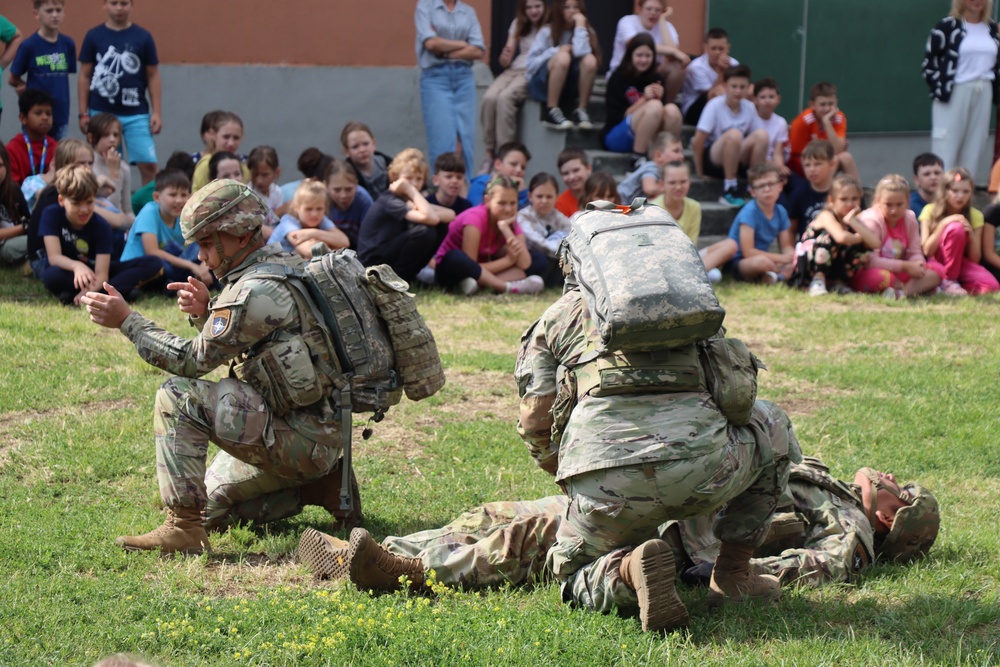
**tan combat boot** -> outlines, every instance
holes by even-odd
[[[675,565],[672,551],[667,543],[657,538],[643,543],[625,556],[619,567],[619,572],[625,584],[636,591],[638,600],[643,631],[669,631],[689,624],[689,615],[684,605],[677,595],[675,588]]]
[[[754,550],[752,546],[740,545],[723,542],[720,546],[720,553],[714,565],[707,602],[710,608],[721,606],[727,600],[738,602],[755,599],[776,601],[781,595],[780,581],[772,575],[758,575],[753,573],[750,562]]]
[[[334,532],[342,529],[348,531],[361,525],[363,520],[359,490],[353,468],[350,475],[352,508],[349,513],[340,508],[340,496],[342,485],[341,461],[325,475],[301,487],[300,500],[303,505],[316,505],[324,508],[334,517],[330,530]]]
[[[310,528],[303,533],[298,549],[298,557],[301,562],[310,567],[316,579],[337,579],[346,578],[349,574],[350,552],[350,543]]]
[[[202,524],[201,510],[194,508],[177,507],[167,509],[167,517],[161,526],[145,535],[137,536],[121,536],[116,539],[116,544],[128,551],[146,551],[159,549],[162,554],[181,553],[189,555],[197,555],[211,550],[207,534]]]
[[[409,579],[411,591],[424,591],[425,571],[421,559],[396,556],[388,551],[375,541],[364,528],[356,528],[351,531],[349,573],[351,581],[360,589],[387,592],[399,590],[401,586],[399,578],[404,575]]]

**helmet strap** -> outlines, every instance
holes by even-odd
[[[224,252],[219,231],[212,231],[212,239],[217,253],[220,259],[220,264],[216,271],[217,276],[224,276],[229,272],[236,260],[245,258],[258,240],[262,239],[262,231],[259,227],[251,236],[248,240],[246,245],[231,256],[227,256]]]

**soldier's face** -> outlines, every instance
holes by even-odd
[[[875,471],[883,488],[875,490],[869,477],[860,469],[855,476],[854,483],[861,487],[862,493],[862,500],[866,515],[870,512],[873,492],[877,493],[876,500],[876,524],[873,528],[877,534],[882,535],[887,534],[891,528],[896,512],[907,504],[896,496],[900,493],[900,487],[893,474],[880,471]]]
[[[200,261],[213,271],[221,266],[222,260],[212,237],[206,237],[198,241],[199,252],[198,256]],[[236,255],[246,245],[249,240],[250,236],[240,237],[236,237],[230,234],[223,232],[219,232],[219,239],[225,256],[230,258]]]

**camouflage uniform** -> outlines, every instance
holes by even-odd
[[[243,275],[259,262],[286,263],[301,261],[274,247],[264,246],[220,278],[224,290],[210,302],[206,316],[191,319],[191,324],[202,331],[191,341],[159,328],[152,322],[134,311],[120,327],[146,362],[178,376],[165,382],[156,394],[154,424],[158,479],[162,500],[167,507],[207,509],[209,523],[221,524],[235,518],[269,521],[294,514],[300,510],[299,487],[306,481],[324,476],[341,458],[339,418],[326,398],[278,417],[257,388],[231,377],[217,383],[196,379],[231,360],[244,360],[263,353],[287,334],[299,334],[316,325],[309,313],[299,313],[289,287],[284,282]],[[206,457],[209,440],[222,449],[206,475]]]
[[[669,352],[657,372],[664,386],[658,392],[593,394],[594,379],[588,376],[597,358],[597,331],[578,291],[567,292],[524,334],[515,372],[522,401],[519,429],[532,455],[542,467],[557,470],[556,479],[572,498],[547,560],[552,571],[563,583],[563,600],[602,611],[638,609],[636,593],[620,579],[618,564],[633,547],[657,535],[657,527],[666,521],[706,515],[731,500],[731,507],[716,516],[713,533],[723,542],[757,547],[765,538],[779,498],[786,485],[789,465],[802,459],[788,416],[773,404],[758,400],[746,426],[736,428],[718,409],[702,378],[693,344]],[[559,437],[552,437],[553,424],[568,408],[570,412]],[[675,373],[669,369],[670,359],[679,359]]]

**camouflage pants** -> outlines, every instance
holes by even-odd
[[[340,456],[340,448],[311,441],[290,428],[284,420],[272,415],[262,396],[247,384],[229,378],[216,382],[178,377],[174,377],[163,384],[156,394],[154,422],[157,462],[157,475],[163,503],[168,507],[208,508],[210,523],[221,522],[232,516],[266,522],[299,511],[298,488],[307,481],[322,476],[335,465]],[[222,449],[214,461],[206,479],[207,448],[210,440]]]
[[[729,442],[725,447],[704,456],[645,465],[604,469],[578,475],[565,480],[571,501],[557,535],[557,542],[549,554],[549,566],[561,581],[563,601],[607,613],[616,606],[624,613],[636,613],[638,602],[636,593],[619,578],[620,561],[637,545],[657,536],[657,527],[669,519],[681,519],[707,514],[729,501],[731,505],[717,515],[712,531],[723,542],[757,546],[765,537],[782,491],[787,485],[789,464],[802,458],[789,418],[778,406],[760,400],[754,406],[751,421],[746,427],[729,427]]]
[[[490,503],[463,514],[443,528],[424,531],[403,537],[388,537],[382,543],[390,552],[403,556],[421,558],[426,569],[434,571],[438,581],[458,588],[475,589],[509,584],[514,585],[526,584],[546,575],[545,565],[547,552],[553,544],[568,501],[565,496],[550,496],[539,500]]]

